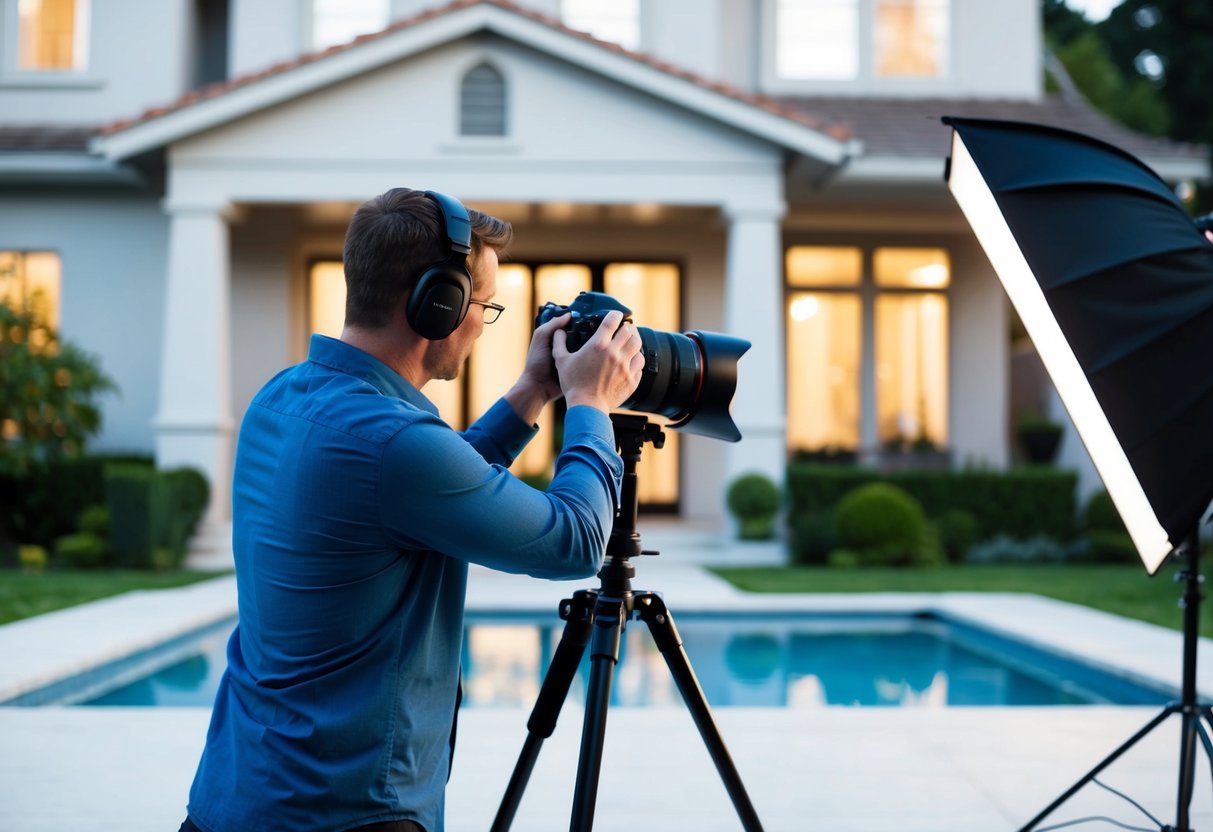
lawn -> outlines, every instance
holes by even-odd
[[[172,588],[215,577],[214,573],[187,571],[156,572],[121,570],[100,570],[86,571],[52,570],[41,572],[29,572],[3,569],[0,573],[0,624],[64,608],[133,590]]]
[[[1136,565],[984,565],[980,566],[950,566],[934,569],[836,569],[821,567],[717,568],[715,572],[745,591],[762,592],[847,593],[858,592],[936,592],[957,591],[1034,593],[1181,630],[1183,613],[1178,603],[1183,586],[1173,580],[1176,568],[1165,565],[1153,578]],[[1213,622],[1206,602],[1202,610],[1201,635],[1213,638]]]

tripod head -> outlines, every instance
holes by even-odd
[[[643,551],[636,528],[638,505],[638,478],[636,470],[644,444],[650,444],[659,449],[664,446],[665,436],[660,425],[652,423],[643,415],[615,413],[610,416],[614,430],[616,445],[624,464],[619,512],[615,517],[606,550],[606,559],[599,575],[604,591],[621,593],[630,592],[630,580],[635,576],[635,569],[630,558],[640,555],[658,555],[656,551]]]

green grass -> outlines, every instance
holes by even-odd
[[[0,625],[9,622],[115,595],[131,590],[160,589],[176,587],[215,577],[216,574],[188,571],[154,572],[122,570],[73,571],[69,570],[51,570],[43,572],[29,572],[6,569],[0,572]]]
[[[834,569],[823,567],[720,568],[713,570],[742,590],[763,592],[834,593],[871,592],[941,592],[958,591],[1035,593],[1175,629],[1182,630],[1182,612],[1178,603],[1183,586],[1173,581],[1174,568],[1166,566],[1151,578],[1139,565],[987,565],[979,566],[949,566],[936,569]],[[1213,601],[1202,604],[1201,636],[1213,637],[1213,617],[1210,612]]]

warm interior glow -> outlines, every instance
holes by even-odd
[[[1147,570],[1154,574],[1178,542],[1169,541],[1070,346],[1047,303],[1042,290],[1023,255],[996,202],[959,134],[953,131],[949,187],[968,220],[1024,324],[1129,533]]]
[[[309,298],[309,331],[335,338],[339,337],[343,329],[346,293],[343,265],[340,261],[321,261],[313,264],[310,275]]]
[[[940,77],[946,74],[947,66],[949,27],[949,0],[876,0],[874,26],[874,74],[879,77]]]
[[[812,450],[829,448],[856,449],[860,443],[861,398],[859,385],[862,323],[860,296],[856,293],[796,293],[789,298],[787,371],[788,419],[788,440],[790,448]],[[814,309],[814,314],[799,319],[796,310]]]
[[[947,250],[940,248],[914,247],[881,247],[874,252],[873,265],[874,275],[877,286],[884,288],[942,289],[950,286],[950,265]]]
[[[862,280],[863,268],[862,251],[855,247],[792,246],[786,251],[785,260],[788,285],[797,288],[839,287],[859,286]]]
[[[680,284],[678,266],[668,264],[612,263],[604,270],[604,290],[631,309],[635,323],[660,331],[680,332]],[[638,497],[642,503],[672,504],[678,500],[678,477],[680,461],[680,438],[676,431],[667,431],[664,447],[660,450],[649,450],[643,453],[637,468],[638,480]],[[665,424],[669,421],[657,416],[649,416],[652,423]]]
[[[881,442],[926,440],[938,447],[946,446],[948,439],[947,301],[941,294],[882,293],[876,300],[875,316],[878,438]]]
[[[59,255],[53,252],[25,252],[0,250],[0,302],[16,309],[29,310],[41,322],[57,333],[60,326],[61,284],[61,263]]]
[[[83,69],[87,64],[88,0],[18,0],[18,66],[21,70],[44,71],[67,71]]]

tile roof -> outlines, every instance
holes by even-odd
[[[295,59],[278,63],[262,71],[241,76],[191,91],[174,102],[147,110],[137,117],[118,121],[102,126],[98,132],[107,136],[158,117],[216,97],[331,56],[389,36],[394,33],[458,11],[480,5],[493,6],[539,23],[550,28],[646,65],[653,69],[679,78],[711,91],[826,134],[841,142],[853,137],[850,133],[798,107],[786,104],[775,98],[748,92],[707,78],[646,54],[626,49],[615,43],[600,40],[587,33],[567,27],[558,19],[521,6],[509,0],[454,0],[446,5],[424,11],[393,23],[382,31],[361,36],[348,43],[330,47],[322,51],[304,54]]]
[[[930,98],[925,99],[857,97],[785,97],[780,100],[787,106],[813,113],[818,117],[843,126],[864,144],[861,156],[944,157],[949,152],[950,130],[940,123],[940,117],[946,115],[1032,122],[1065,128],[1107,141],[1138,157],[1155,158],[1209,159],[1209,148],[1203,145],[1178,143],[1145,135],[1118,124],[1094,109],[1083,100],[1060,94],[1051,94],[1038,101]]]

